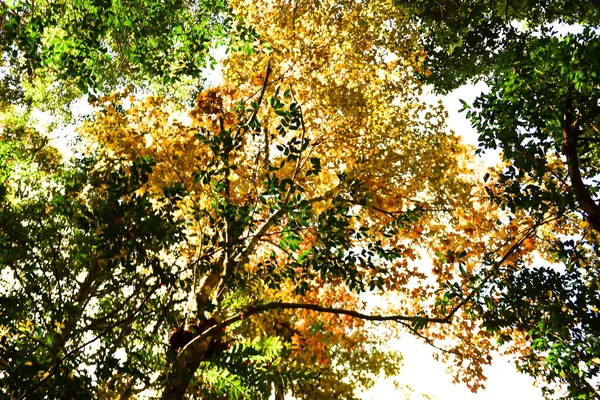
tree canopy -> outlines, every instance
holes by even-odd
[[[597,269],[599,217],[598,188],[598,127],[600,111],[600,84],[598,73],[600,11],[596,2],[549,1],[545,2],[469,2],[449,5],[440,3],[424,12],[413,9],[413,18],[420,20],[430,34],[423,39],[424,46],[432,50],[430,81],[441,93],[469,80],[484,80],[488,89],[471,104],[463,104],[463,110],[479,133],[479,153],[489,149],[501,149],[504,165],[488,175],[490,199],[506,211],[506,219],[520,226],[523,213],[538,226],[530,237],[543,259],[488,278],[486,306],[482,300],[484,325],[494,333],[506,327],[515,327],[525,332],[531,345],[531,353],[519,368],[536,376],[542,376],[548,381],[567,385],[568,398],[598,398],[599,348],[598,274]],[[459,63],[467,68],[446,68]]]
[[[386,348],[387,340],[408,331],[436,348],[456,379],[475,391],[484,386],[483,368],[497,351],[514,355],[518,368],[547,383],[548,396],[585,399],[598,398],[600,307],[598,280],[597,141],[599,108],[597,7],[573,2],[551,2],[536,10],[528,3],[471,3],[314,1],[85,1],[13,1],[0,4],[2,67],[0,153],[0,393],[9,398],[203,398],[355,398],[379,377],[399,374],[402,356]],[[442,103],[430,104],[423,96],[425,82],[443,92],[471,79],[484,79],[490,90],[464,109],[480,133],[480,151],[501,147],[504,162],[486,174],[469,146],[447,128]],[[78,123],[75,156],[65,161],[32,114],[37,109],[69,114],[69,103],[85,95],[94,112]],[[222,83],[213,88],[202,85],[203,70],[211,61],[210,48],[226,46]],[[581,24],[581,32],[559,36],[547,26],[556,20]]]
[[[209,52],[210,48],[221,45],[228,45],[233,49],[248,48],[247,41],[254,37],[254,33],[235,17],[227,5],[222,1],[144,0],[121,1],[87,0],[62,1],[56,0],[29,1],[9,0],[0,4],[0,51],[3,55],[0,65],[3,69],[0,92],[3,103],[24,103],[56,112],[67,110],[70,102],[85,94],[98,96],[131,84],[165,93],[165,84],[173,96],[173,86],[182,85],[188,96],[193,96],[204,68],[214,65],[215,61]]]

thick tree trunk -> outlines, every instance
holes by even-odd
[[[211,340],[210,336],[201,341],[196,340],[184,348],[173,363],[171,370],[168,374],[166,384],[161,396],[161,400],[182,400],[188,388],[189,384],[205,355]]]

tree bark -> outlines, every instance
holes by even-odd
[[[171,370],[168,375],[166,384],[161,396],[161,400],[182,400],[193,377],[201,362],[205,355],[211,340],[211,335],[201,340],[194,340],[180,352],[173,364]]]
[[[586,214],[586,218],[591,227],[600,233],[600,207],[597,202],[593,199],[587,187],[584,183],[581,174],[578,156],[577,152],[580,133],[576,123],[574,120],[571,99],[566,104],[563,120],[563,140],[562,153],[565,155],[567,164],[569,177],[571,182],[571,187],[575,195],[578,204],[581,210]]]

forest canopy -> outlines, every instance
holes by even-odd
[[[547,398],[600,399],[600,294],[598,268],[600,217],[597,144],[600,140],[600,11],[593,3],[568,1],[522,2],[351,1],[75,0],[10,1],[0,5],[0,395],[13,399],[61,398],[354,399],[380,376],[401,375],[402,356],[386,347],[388,340],[408,333],[434,348],[455,379],[475,392],[485,386],[484,368],[498,354],[511,355],[518,370],[537,378]],[[472,148],[446,126],[447,112],[423,94],[431,88],[441,93],[481,79],[488,89],[462,110],[479,133],[479,148]],[[77,127],[68,158],[49,140],[64,123]],[[204,81],[216,48],[223,49],[222,82],[210,87]],[[502,163],[486,171],[477,157],[489,149],[501,149]],[[74,100],[87,102],[91,111],[85,118],[71,119]],[[48,128],[35,119],[41,110],[52,118]],[[559,22],[569,33],[558,33]]]

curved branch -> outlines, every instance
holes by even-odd
[[[181,351],[176,359],[176,364],[183,366],[191,362],[203,354],[200,350],[204,348],[203,344],[207,339],[216,335],[232,324],[248,318],[253,315],[273,310],[300,309],[338,315],[347,315],[356,318],[372,321],[392,321],[402,323],[417,321],[446,324],[451,322],[451,314],[444,317],[411,316],[401,315],[375,315],[367,314],[356,311],[339,308],[326,307],[308,303],[297,303],[276,302],[272,303],[246,306],[244,311],[228,318],[203,332],[188,343]]]
[[[441,317],[429,317],[422,315],[372,315],[346,309],[326,307],[307,303],[292,303],[278,302],[256,305],[248,305],[243,312],[237,314],[227,318],[194,338],[180,351],[174,362],[168,375],[167,383],[161,395],[161,400],[175,400],[182,399],[190,382],[199,366],[207,350],[211,338],[218,335],[227,327],[253,315],[272,310],[299,309],[339,315],[345,315],[355,318],[372,321],[393,321],[407,327],[435,348],[439,348],[413,328],[410,323],[426,324],[430,323],[449,324],[456,313],[479,293],[496,271],[521,245],[535,230],[537,226],[529,228],[504,254],[500,260],[494,264],[495,268],[460,302],[451,309],[449,313]],[[240,262],[251,253],[260,240],[275,223],[287,210],[282,207],[263,225],[242,254]],[[309,200],[310,203],[325,200],[328,195]]]
[[[216,292],[218,298],[223,296],[226,283],[233,273],[236,270],[247,262],[251,254],[259,242],[269,229],[274,226],[285,213],[286,209],[282,207],[270,217],[268,221],[263,225],[239,256],[238,260],[231,260],[231,269],[223,273],[218,284]]]
[[[251,114],[247,120],[244,124],[245,127],[248,127],[250,123],[251,123],[256,119],[259,107],[262,103],[263,99],[266,89],[269,84],[269,78],[272,71],[270,58],[267,63],[267,67],[265,73],[265,75],[262,86],[259,93],[259,97],[257,101],[257,108],[253,110]]]
[[[493,268],[486,274],[478,285],[461,301],[454,306],[446,316],[449,320],[453,315],[475,297],[485,286],[492,277],[497,273],[500,266],[505,262],[519,249],[523,242],[534,234],[537,228],[542,225],[556,219],[556,217],[552,217],[533,226],[524,231],[521,237],[507,250],[499,261],[493,264]]]
[[[220,329],[240,320],[244,319],[253,315],[267,311],[286,309],[296,309],[309,310],[324,313],[339,315],[345,315],[365,320],[376,321],[413,322],[411,321],[422,320],[434,323],[450,323],[450,317],[437,317],[433,318],[421,316],[391,315],[375,315],[367,314],[356,311],[339,308],[326,307],[308,303],[297,303],[275,302],[253,306],[247,306],[245,311],[235,316],[229,318],[224,321],[215,328]]]
[[[578,204],[581,210],[585,212],[587,221],[594,230],[600,232],[600,206],[592,197],[588,188],[584,183],[581,174],[577,152],[580,133],[577,122],[573,117],[573,108],[571,98],[569,98],[565,106],[565,112],[563,118],[563,140],[562,153],[565,155],[568,169],[568,173],[571,181],[571,187],[575,195]]]

